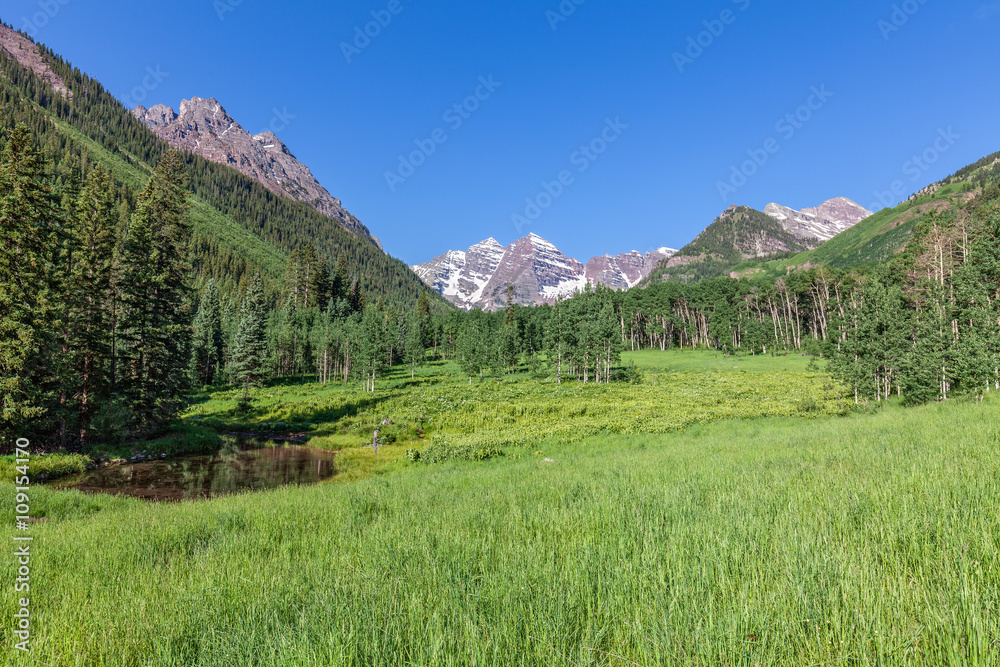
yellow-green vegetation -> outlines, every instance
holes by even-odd
[[[632,351],[622,353],[622,363],[632,364],[654,376],[681,371],[777,371],[810,373],[826,369],[827,360],[798,352],[782,352],[775,355],[767,354],[732,356],[722,352],[703,350],[690,350],[662,352],[653,350]],[[657,376],[652,381],[659,381]]]
[[[629,434],[674,432],[694,424],[720,419],[743,419],[770,416],[843,414],[849,409],[844,390],[823,373],[791,372],[774,368],[805,368],[809,361],[801,357],[726,357],[709,352],[635,353],[644,377],[641,384],[584,384],[576,382],[534,381],[524,375],[468,381],[455,364],[439,362],[422,369],[420,376],[411,380],[409,368],[397,368],[375,393],[361,393],[356,386],[307,384],[277,385],[260,392],[250,415],[237,415],[235,409],[242,392],[236,388],[205,395],[187,414],[187,420],[218,429],[260,433],[310,431],[313,445],[327,450],[371,445],[374,428],[389,419],[379,432],[386,443],[421,447],[425,441],[444,446],[459,446],[482,452],[495,452],[504,448],[533,448],[547,439],[571,443],[599,433]],[[738,369],[744,363],[753,371]]]
[[[553,440],[517,459],[418,465],[397,462],[371,478],[200,502],[159,504],[33,487],[32,512],[51,520],[33,526],[31,590],[33,653],[25,660],[6,642],[0,651],[11,664],[82,665],[603,665],[996,665],[1000,659],[1000,438],[996,399],[979,404],[959,403],[810,419],[788,416],[711,422],[664,434],[604,434],[561,445]],[[10,638],[15,595],[0,602],[0,628]],[[0,560],[0,577],[13,581],[14,559]],[[741,374],[733,371],[722,386],[731,387]]]

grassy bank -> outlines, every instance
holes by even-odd
[[[89,457],[77,454],[34,454],[29,457],[27,467],[19,463],[16,455],[6,455],[0,456],[0,480],[8,482],[26,474],[31,481],[52,479],[84,471],[92,462]]]
[[[164,505],[35,489],[32,505],[53,519],[34,529],[32,587],[35,664],[62,665],[662,665],[996,665],[1000,658],[1000,433],[995,400],[843,417],[778,417],[691,425],[682,433],[593,436],[572,444],[547,443],[538,456],[436,466],[392,464],[395,471],[353,483],[294,488],[203,503]],[[8,638],[14,609],[10,595],[3,600],[1,627]],[[0,577],[13,580],[12,560],[0,561]],[[6,644],[3,655],[21,663]]]

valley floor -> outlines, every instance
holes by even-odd
[[[32,527],[33,652],[26,660],[12,650],[14,594],[0,601],[4,659],[14,664],[77,665],[826,665],[996,665],[1000,661],[1000,404],[961,402],[847,415],[843,392],[802,357],[720,360],[705,352],[633,354],[646,376],[642,385],[605,387],[536,383],[529,378],[469,384],[447,365],[432,367],[412,381],[402,368],[375,394],[311,385],[274,386],[258,399],[258,413],[235,424],[227,392],[204,396],[188,417],[213,426],[305,428],[318,446],[343,448],[345,473],[332,483],[201,502],[160,504],[32,487],[32,514],[50,519]],[[404,451],[464,442],[503,449],[506,457],[431,465],[408,462]],[[359,448],[375,419],[389,416],[396,442],[374,453]],[[14,560],[0,561],[0,578],[14,581]]]

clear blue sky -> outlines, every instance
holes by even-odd
[[[493,236],[505,244],[532,230],[584,262],[593,255],[685,245],[731,202],[762,208],[772,200],[797,208],[845,195],[868,207],[900,180],[906,195],[1000,148],[1000,0],[788,2],[729,0],[693,3],[591,0],[564,1],[568,17],[559,16],[560,0],[477,2],[449,0],[365,0],[340,2],[207,0],[141,3],[130,0],[5,0],[0,18],[20,29],[33,20],[32,34],[125,99],[145,79],[154,86],[142,103],[177,106],[182,97],[216,97],[239,122],[254,133],[269,127],[277,110],[295,116],[277,133],[330,191],[382,239],[388,252],[412,264]],[[446,139],[405,181],[390,189],[385,174],[438,130]],[[517,230],[511,218],[566,170],[573,180],[532,223]],[[725,202],[717,186],[749,157],[748,150],[768,160]],[[373,19],[373,10],[386,24],[366,46],[345,56],[342,45]],[[463,118],[447,112],[491,77],[500,85]],[[615,141],[592,160],[574,151],[600,137],[609,118],[628,126],[605,133]],[[810,100],[815,108],[798,127],[775,124]],[[675,55],[712,28],[700,37],[704,52],[679,67]],[[147,67],[169,74],[159,83],[147,76]],[[933,164],[909,162],[927,149]],[[825,87],[831,98],[809,97]]]

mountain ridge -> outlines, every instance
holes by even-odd
[[[333,196],[314,176],[310,168],[298,160],[287,146],[270,130],[254,136],[242,127],[214,97],[204,98],[195,96],[181,101],[178,112],[169,106],[158,104],[148,108],[141,105],[132,110],[133,116],[173,148],[190,152],[216,163],[229,166],[254,179],[275,194],[305,203],[338,222],[353,233],[370,238],[380,250],[382,245],[361,222],[344,208],[341,201]]]
[[[411,268],[425,283],[460,308],[494,310],[504,306],[507,285],[514,285],[516,301],[524,305],[553,303],[559,296],[568,296],[590,284],[600,284],[616,289],[627,289],[636,285],[660,260],[676,251],[664,247],[645,254],[634,251],[613,256],[609,254],[592,258],[585,264],[562,253],[554,244],[533,233],[504,247],[492,237],[474,245],[465,251],[452,250]]]
[[[873,213],[846,197],[838,197],[826,201],[814,208],[804,208],[798,211],[775,203],[769,203],[762,212],[775,219],[787,230],[802,240],[815,239],[819,244],[829,240],[871,216]]]
[[[191,199],[190,219],[193,227],[192,254],[195,281],[215,280],[224,299],[242,291],[251,275],[262,275],[268,298],[277,299],[290,253],[312,242],[320,258],[332,267],[341,256],[346,260],[349,279],[372,298],[383,297],[386,303],[407,307],[415,305],[426,287],[405,263],[381,251],[372,239],[355,232],[304,202],[277,195],[256,180],[231,167],[182,151]],[[84,73],[57,54],[0,21],[0,74],[6,103],[0,107],[0,120],[7,128],[23,122],[33,130],[35,143],[59,173],[78,173],[83,178],[99,163],[113,178],[123,212],[146,183],[156,164],[173,148],[158,137],[95,78]],[[445,307],[446,301],[435,294],[431,297],[434,307]]]
[[[690,243],[682,248],[674,255],[661,261],[642,282],[642,287],[658,280],[678,280],[689,281],[734,274],[733,268],[752,260],[762,260],[815,249],[870,217],[871,212],[845,197],[837,197],[826,201],[814,208],[806,208],[799,211],[774,203],[766,205],[764,212],[746,206],[732,205],[724,211]]]

